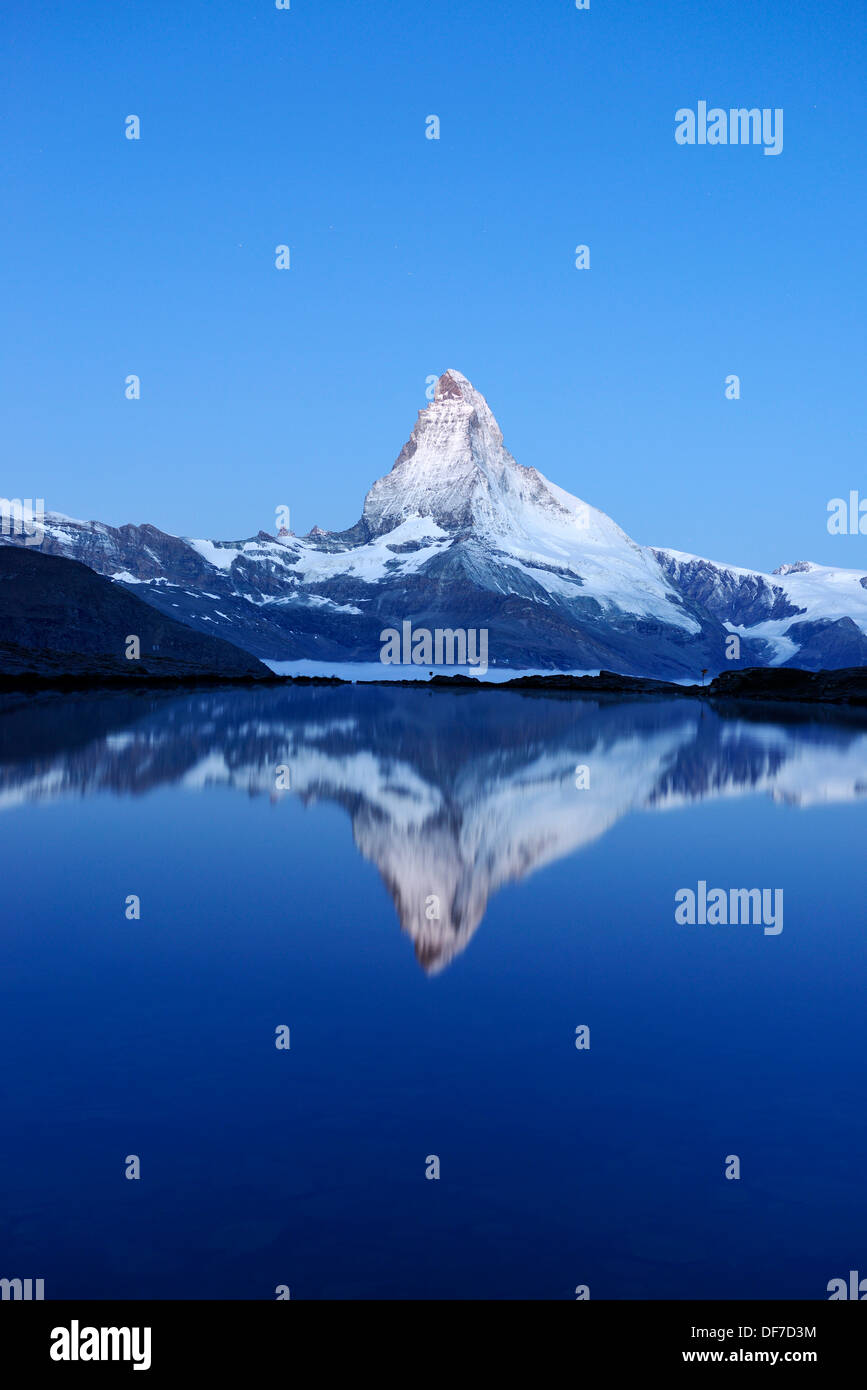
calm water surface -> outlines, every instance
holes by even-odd
[[[852,716],[721,714],[692,701],[599,700],[397,689],[301,688],[4,699],[0,705],[0,861],[2,865],[0,1277],[44,1277],[47,1297],[273,1298],[282,1283],[294,1298],[569,1298],[585,1283],[593,1298],[826,1297],[827,1280],[867,1266],[864,798],[867,794],[867,723]],[[710,886],[782,888],[785,927],[677,925],[674,894],[703,880]],[[724,1178],[727,1155],[740,1157],[741,1180]],[[125,1178],[125,1159],[140,1156],[141,1180]],[[439,1156],[440,1181],[425,1180],[427,1156]],[[575,1049],[577,1026],[590,1027],[590,1050]],[[141,920],[124,915],[130,894],[141,898]],[[290,1028],[290,1050],[274,1047],[279,1025]],[[576,788],[576,766],[589,769],[589,788]]]

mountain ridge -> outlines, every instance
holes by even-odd
[[[151,524],[117,527],[50,514],[45,520],[42,551],[80,560],[172,618],[205,633],[219,635],[266,661],[362,662],[379,659],[382,631],[408,620],[418,627],[487,628],[491,663],[503,668],[571,671],[609,669],[632,675],[685,680],[737,667],[790,665],[810,669],[867,664],[867,574],[802,562],[781,566],[771,575],[635,542],[610,517],[511,457],[487,400],[461,373],[449,368],[437,381],[433,399],[419,414],[391,469],[368,489],[358,523],[342,532],[313,529],[305,536],[262,532],[241,541],[219,541],[171,536]],[[21,543],[21,537],[0,536],[0,542]]]

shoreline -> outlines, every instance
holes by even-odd
[[[0,694],[51,691],[145,691],[149,689],[190,689],[199,687],[374,686],[467,692],[476,690],[534,694],[615,695],[713,700],[764,701],[821,705],[867,706],[867,666],[814,672],[793,668],[750,668],[722,673],[706,684],[685,685],[658,679],[623,675],[603,670],[597,675],[576,676],[567,674],[525,675],[506,680],[488,681],[460,674],[450,676],[438,674],[428,679],[367,679],[354,681],[338,676],[263,674],[229,676],[213,673],[166,675],[41,674],[37,673],[0,674]]]

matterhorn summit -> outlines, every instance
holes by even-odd
[[[520,466],[504,446],[503,434],[484,396],[459,372],[450,368],[437,380],[433,402],[418,412],[418,419],[391,472],[374,484],[367,496],[362,517],[374,535],[393,529],[411,517],[429,518],[445,531],[494,535],[520,531],[536,508],[556,523],[574,528],[583,504],[550,483],[534,469]],[[623,535],[610,521],[611,530]]]
[[[539,485],[535,471],[521,468],[503,446],[503,435],[485,399],[462,374],[451,368],[438,379],[432,404],[420,410],[411,435],[401,451],[391,472],[374,484],[366,498],[363,515],[373,534],[382,534],[414,515],[429,518],[442,528],[453,532],[475,527],[491,532],[508,526],[512,507]]]

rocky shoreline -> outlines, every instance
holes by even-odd
[[[477,690],[535,694],[613,695],[755,702],[782,702],[815,705],[867,705],[867,666],[814,672],[788,668],[750,668],[722,673],[706,684],[683,685],[603,671],[595,676],[574,676],[563,674],[524,676],[507,681],[491,682],[461,675],[449,676],[438,675],[426,681],[398,680],[371,680],[354,682],[335,676],[289,676],[255,672],[239,674],[196,672],[156,674],[140,668],[127,674],[93,669],[75,672],[51,672],[22,669],[14,672],[0,672],[0,691],[26,691],[170,688],[265,685],[332,686],[356,684],[410,688],[422,691],[445,690],[468,692]]]
[[[519,677],[505,682],[484,682],[462,676],[433,678],[428,685],[452,688],[480,687],[516,691],[629,694],[674,697],[793,701],[807,703],[867,704],[867,666],[810,672],[794,668],[747,668],[724,672],[705,684],[682,685],[654,679],[628,676],[602,670],[597,676],[572,676],[564,674]]]

